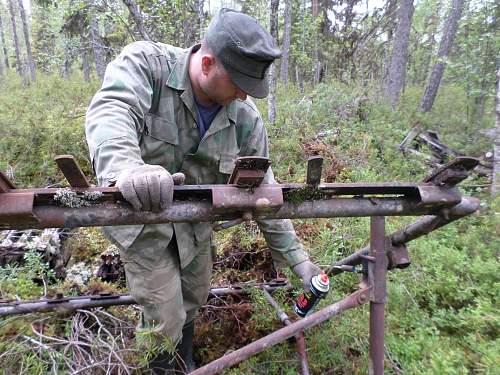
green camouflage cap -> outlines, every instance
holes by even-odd
[[[261,26],[256,19],[240,12],[226,8],[222,8],[209,24],[204,40],[226,69],[232,81],[242,90],[249,95],[258,98],[265,98],[268,94],[268,85],[267,72],[268,68],[273,61],[281,56],[281,51],[275,47],[273,38],[266,29]]]

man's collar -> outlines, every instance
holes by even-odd
[[[168,79],[166,83],[171,88],[179,90],[183,90],[191,89],[189,74],[189,65],[190,57],[192,53],[197,51],[201,46],[201,44],[196,44],[183,52],[176,61],[171,71]]]
[[[171,71],[166,84],[168,87],[185,92],[182,95],[185,101],[188,105],[188,107],[194,106],[193,92],[189,75],[189,63],[191,54],[197,51],[201,46],[201,44],[197,44],[185,50],[177,59]],[[221,109],[226,111],[228,117],[232,122],[236,122],[236,100]],[[190,98],[186,97],[190,95]]]

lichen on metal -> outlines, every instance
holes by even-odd
[[[69,188],[61,188],[56,190],[53,200],[60,205],[65,207],[72,208],[89,207],[97,203],[97,202],[102,195],[102,192],[98,191],[86,191],[80,194],[74,191]]]

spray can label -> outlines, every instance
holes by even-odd
[[[310,286],[310,291],[306,293],[302,293],[298,298],[295,303],[294,308],[295,313],[301,317],[304,317],[308,315],[319,301],[322,298],[328,293],[329,289],[329,280],[327,275],[323,272],[320,274],[315,276],[311,279]]]

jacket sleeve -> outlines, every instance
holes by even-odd
[[[309,258],[297,236],[290,219],[274,219],[272,220],[262,220],[256,221],[260,228],[271,251],[274,263],[276,267],[281,268],[288,266],[292,267],[297,264],[306,260]],[[267,133],[259,114],[254,125],[252,133],[246,146],[243,150],[246,156],[258,156],[269,157],[268,140]],[[264,184],[276,184],[273,173],[270,167],[263,181]]]
[[[151,106],[153,91],[153,76],[148,59],[148,42],[137,42],[126,46],[120,55],[108,65],[101,88],[93,98],[87,112],[85,129],[92,165],[100,186],[108,186],[115,182],[118,174],[123,169],[144,164],[139,146],[139,132],[143,124],[144,115],[149,112]]]

